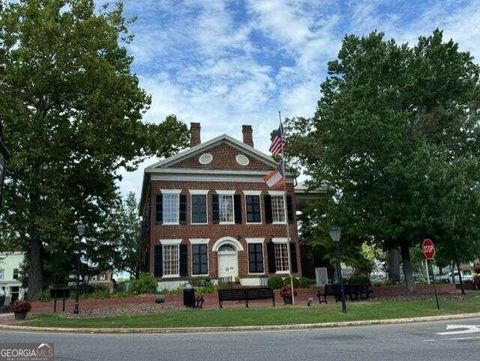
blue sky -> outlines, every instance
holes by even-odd
[[[135,35],[134,42],[127,49],[135,58],[133,70],[140,78],[140,84],[152,97],[152,106],[145,116],[145,121],[160,122],[169,114],[175,114],[188,125],[191,121],[202,122],[202,142],[223,133],[241,139],[241,124],[253,125],[255,146],[263,151],[267,151],[270,131],[277,127],[279,109],[285,117],[313,115],[320,93],[320,83],[325,79],[327,62],[335,58],[345,34],[366,34],[376,29],[401,42],[415,43],[418,36],[430,34],[436,27],[443,29],[446,38],[452,38],[459,43],[461,49],[470,51],[477,60],[480,56],[480,0],[466,1],[373,1],[229,0],[170,1],[166,0],[125,0],[125,16],[137,16],[138,20],[129,28]],[[133,191],[139,195],[144,166],[156,161],[149,158],[135,173],[124,173],[120,188],[123,193]]]

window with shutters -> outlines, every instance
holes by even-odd
[[[206,194],[191,194],[191,224],[207,224],[207,208],[206,201],[207,203],[207,198]]]
[[[286,218],[285,205],[284,196],[282,195],[272,195],[271,199],[272,219],[273,223],[286,223]]]
[[[249,273],[264,273],[263,254],[263,244],[261,243],[249,243],[248,246],[249,271]]]
[[[247,223],[261,223],[261,212],[260,199],[260,195],[248,195],[247,193],[246,198],[246,207],[247,219]]]
[[[229,194],[219,194],[219,219],[220,223],[234,224],[234,196]]]
[[[208,249],[206,244],[192,244],[192,275],[208,275]]]
[[[179,245],[163,245],[163,276],[168,276],[172,277],[174,276],[179,277]]]
[[[179,224],[179,191],[177,192],[173,193],[167,192],[169,193],[162,192],[163,198],[163,224]]]
[[[286,243],[277,243],[274,245],[275,255],[275,261],[276,271],[277,273],[282,272],[289,272],[288,251],[288,244]]]

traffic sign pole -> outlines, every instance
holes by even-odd
[[[434,276],[433,265],[434,257],[436,252],[434,244],[430,239],[425,239],[422,244],[422,250],[424,255],[426,259],[427,264],[431,265],[432,267],[431,271],[434,290],[436,302],[436,306],[438,310],[440,309],[436,285],[435,274]]]

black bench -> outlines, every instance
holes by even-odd
[[[224,289],[218,290],[219,304],[220,308],[223,308],[223,301],[245,301],[246,307],[248,307],[248,300],[268,299],[272,299],[273,306],[275,306],[275,297],[274,292],[272,288],[264,287],[259,287],[257,288],[250,288],[228,289]]]
[[[371,285],[367,284],[345,284],[344,287],[345,297],[350,299],[351,301],[364,300],[369,299],[373,291]],[[321,303],[323,298],[325,303],[327,303],[327,296],[334,296],[336,302],[340,301],[341,297],[341,288],[339,284],[326,284],[323,293],[320,289],[317,293],[317,296],[319,300],[319,303]]]

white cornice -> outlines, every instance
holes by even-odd
[[[247,154],[273,167],[273,168],[278,166],[277,162],[270,156],[258,150],[253,147],[225,134],[223,134],[208,141],[195,146],[180,152],[168,158],[162,160],[146,168],[145,171],[148,172],[152,169],[162,167],[162,168],[190,157],[196,154],[199,154],[214,146],[218,143],[226,142],[238,150]]]
[[[152,181],[168,181],[191,182],[214,182],[237,183],[259,183],[266,184],[262,176],[244,176],[236,174],[228,175],[195,175],[161,174],[154,174],[150,177]],[[287,179],[287,184],[293,184],[295,180],[291,179]]]

